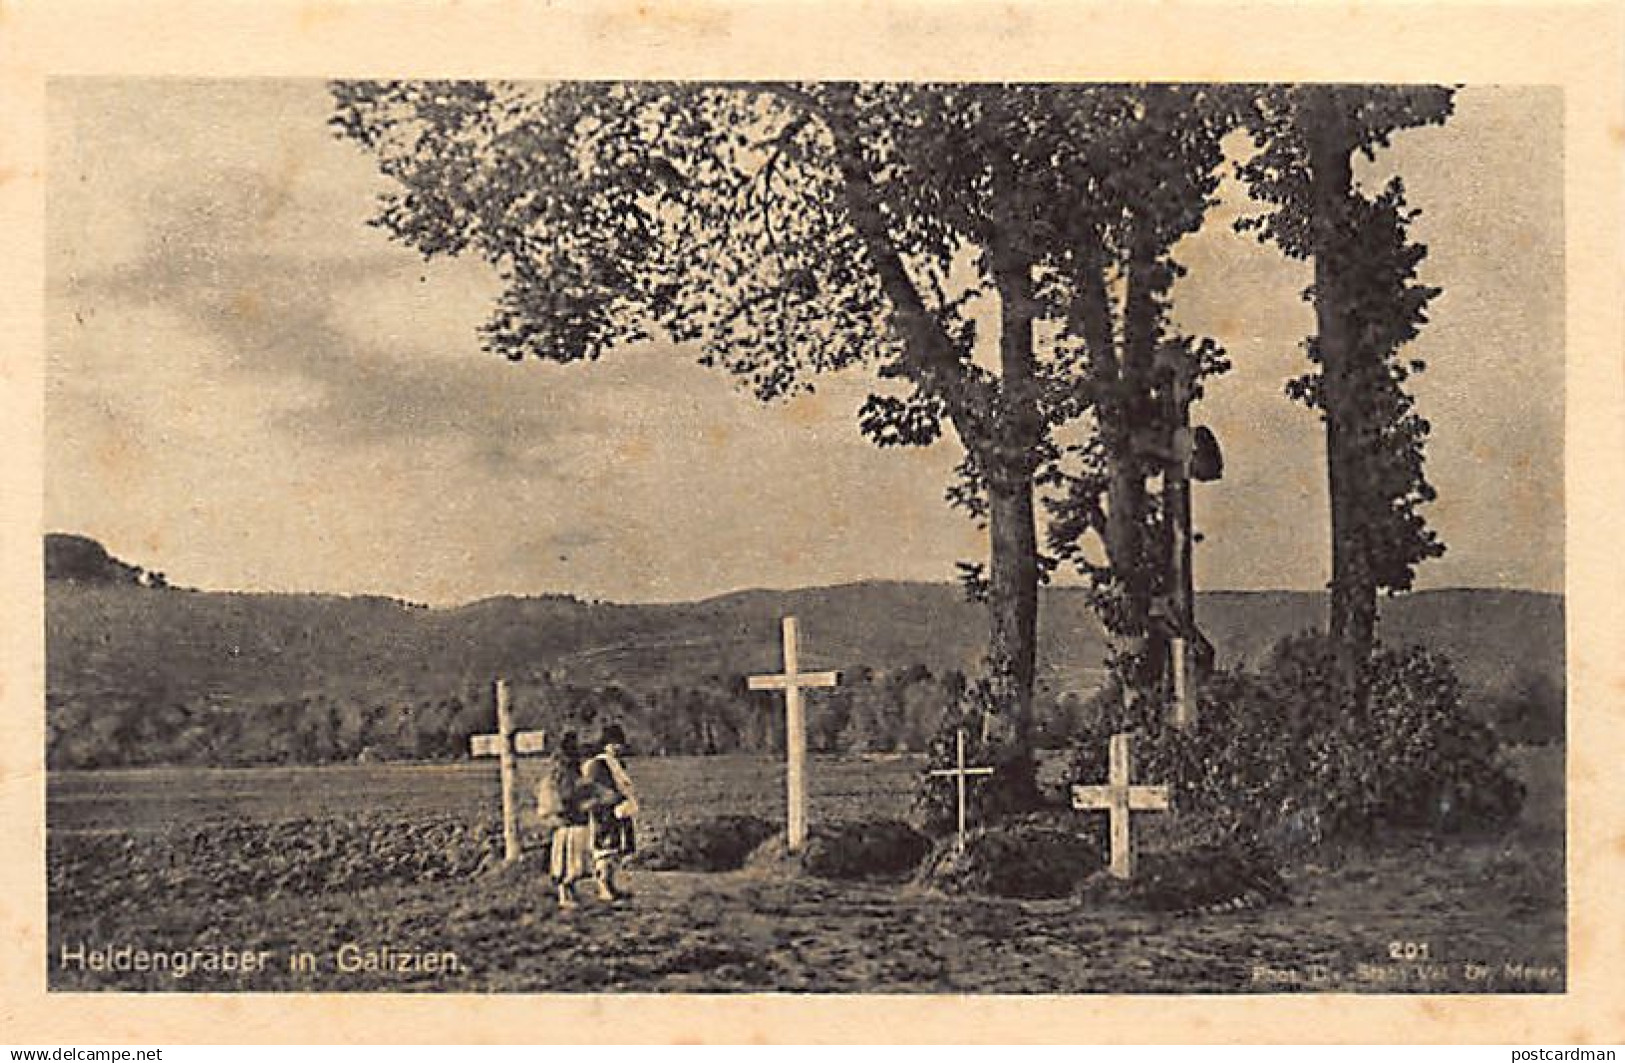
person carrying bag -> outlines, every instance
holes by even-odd
[[[626,746],[625,734],[619,725],[611,724],[604,731],[600,741],[601,752],[589,760],[582,769],[584,779],[594,791],[606,795],[600,800],[595,800],[590,814],[594,873],[600,898],[612,902],[630,896],[616,884],[616,873],[621,862],[635,850],[635,819],[639,811],[635,787],[620,757]]]

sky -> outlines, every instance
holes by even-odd
[[[855,413],[871,385],[859,372],[821,380],[816,394],[766,407],[688,349],[651,342],[587,364],[511,363],[480,351],[476,333],[500,288],[478,260],[424,260],[366,223],[387,183],[367,156],[326,127],[332,102],[318,80],[92,80],[54,81],[49,92],[45,513],[47,529],[92,535],[118,556],[190,587],[384,594],[443,605],[498,594],[566,593],[615,601],[689,600],[748,587],[790,587],[875,579],[951,580],[956,561],[985,559],[986,536],[942,501],[958,446],[879,451],[858,434]],[[1444,289],[1411,353],[1430,367],[1414,384],[1420,412],[1433,424],[1427,471],[1440,496],[1425,512],[1449,551],[1420,568],[1417,585],[1563,589],[1563,340],[1562,105],[1556,89],[1467,87],[1449,124],[1404,133],[1361,174],[1370,183],[1401,172],[1428,255],[1421,278]],[[1323,442],[1315,416],[1283,397],[1314,316],[1300,297],[1309,269],[1231,229],[1246,195],[1229,180],[1207,225],[1176,250],[1190,271],[1173,293],[1178,324],[1221,341],[1235,364],[1197,412],[1225,448],[1225,479],[1195,489],[1199,589],[1320,589],[1328,577]]]

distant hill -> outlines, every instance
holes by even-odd
[[[48,540],[46,593],[48,741],[55,764],[138,763],[155,756],[225,764],[270,748],[276,759],[329,759],[379,743],[420,755],[450,755],[489,723],[484,693],[493,677],[509,678],[519,691],[554,690],[555,711],[587,713],[587,704],[646,723],[646,737],[670,747],[772,743],[763,712],[746,701],[738,676],[780,668],[779,618],[795,614],[803,630],[803,667],[866,675],[871,697],[847,684],[826,722],[833,732],[887,747],[886,719],[904,711],[921,666],[937,677],[978,671],[985,641],[985,613],[949,584],[873,582],[786,591],[748,590],[693,603],[632,605],[585,602],[569,596],[492,598],[456,608],[431,608],[381,597],[209,592],[170,588],[80,536]],[[1451,657],[1478,705],[1505,704],[1509,696],[1560,706],[1565,663],[1562,597],[1521,591],[1440,590],[1384,601],[1380,634],[1388,643],[1423,643]],[[1215,592],[1199,596],[1198,615],[1224,666],[1257,664],[1278,639],[1321,624],[1325,595],[1307,592]],[[1041,596],[1038,696],[1048,706],[1091,693],[1102,680],[1106,641],[1081,589],[1049,588]],[[927,691],[914,697],[915,711],[944,697]],[[612,685],[641,700],[639,708],[616,700]],[[548,700],[517,693],[522,708]],[[929,721],[914,720],[910,733],[929,733]]]
[[[483,682],[491,677],[545,674],[583,685],[619,684],[635,690],[678,685],[710,676],[777,669],[779,617],[792,613],[802,621],[805,666],[895,670],[922,663],[936,673],[977,669],[985,639],[983,613],[950,585],[880,582],[790,591],[750,591],[683,605],[588,604],[568,597],[491,599],[458,608],[427,609],[388,599],[156,590],[126,584],[94,585],[54,582],[46,587],[48,682],[52,688],[71,687],[88,675],[128,679],[162,673],[162,686],[176,696],[286,696],[390,685],[391,677],[420,690],[426,681]],[[1498,686],[1520,670],[1562,678],[1564,637],[1562,597],[1523,591],[1445,590],[1418,593],[1384,602],[1381,635],[1389,643],[1425,643],[1451,656],[1465,679],[1476,686]],[[1325,596],[1309,592],[1217,592],[1200,596],[1198,613],[1224,664],[1256,663],[1279,638],[1320,624]],[[1041,602],[1040,685],[1053,691],[1088,691],[1098,683],[1106,642],[1081,590],[1048,589]]]
[[[139,585],[147,582],[147,574],[140,568],[112,557],[99,542],[84,536],[51,532],[44,537],[44,567],[46,581],[93,585]]]
[[[1462,588],[1422,591],[1380,601],[1379,638],[1388,645],[1421,644],[1450,657],[1464,681],[1481,690],[1502,690],[1519,675],[1540,675],[1562,685],[1565,671],[1564,601],[1562,595],[1516,590]],[[1200,623],[1218,648],[1221,663],[1258,663],[1281,636],[1323,625],[1327,596],[1317,592],[1282,592],[1214,592],[1200,595],[1197,610]]]

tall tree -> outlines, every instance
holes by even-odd
[[[1087,352],[1088,372],[1076,378],[1093,431],[1057,464],[1066,491],[1052,502],[1051,546],[1091,578],[1097,611],[1114,639],[1114,666],[1136,697],[1155,698],[1166,678],[1169,636],[1178,634],[1198,644],[1184,551],[1177,549],[1166,499],[1178,502],[1177,484],[1189,464],[1188,406],[1201,395],[1201,380],[1229,368],[1223,352],[1212,340],[1183,335],[1170,323],[1170,290],[1184,269],[1172,255],[1179,240],[1200,228],[1218,187],[1224,136],[1240,121],[1242,96],[1228,88],[1151,85],[1130,87],[1109,100],[1109,112],[1088,117],[1095,134],[1087,140],[1092,210],[1073,212],[1065,264],[1073,297],[1066,318],[1067,333]],[[1151,487],[1156,479],[1163,483],[1162,498]]]
[[[402,186],[384,201],[378,224],[426,255],[478,252],[501,276],[505,289],[483,334],[486,347],[511,359],[587,360],[661,330],[744,380],[765,401],[811,387],[814,374],[862,364],[886,383],[860,411],[860,428],[881,446],[928,444],[950,429],[965,451],[960,480],[949,496],[989,526],[989,666],[1015,752],[1031,751],[1038,590],[1044,562],[1038,548],[1034,485],[1054,456],[1053,431],[1081,413],[1076,345],[1052,340],[1073,299],[1069,274],[1056,268],[1077,233],[1068,209],[1087,211],[1089,185],[1107,180],[1084,156],[1091,132],[1084,121],[1115,94],[1091,87],[810,84],[562,84],[543,88],[465,83],[345,83],[334,85],[337,128],[375,155],[383,172]],[[978,342],[978,323],[996,314],[998,335],[985,350]]]
[[[1353,169],[1356,152],[1372,159],[1397,130],[1445,122],[1453,111],[1453,91],[1443,87],[1299,86],[1261,92],[1250,122],[1259,151],[1240,168],[1255,197],[1273,209],[1240,223],[1294,258],[1313,260],[1315,282],[1306,294],[1315,307],[1316,332],[1306,346],[1312,370],[1288,384],[1289,395],[1320,413],[1325,428],[1332,542],[1329,629],[1338,644],[1345,680],[1356,684],[1375,643],[1378,591],[1408,591],[1418,564],[1445,551],[1419,510],[1436,496],[1424,473],[1424,446],[1431,426],[1417,412],[1405,382],[1425,366],[1398,354],[1426,322],[1426,307],[1441,290],[1418,283],[1417,270],[1427,248],[1408,239],[1408,227],[1417,212],[1406,207],[1403,183],[1397,176],[1374,196],[1356,186]]]

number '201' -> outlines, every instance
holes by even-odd
[[[1395,941],[1388,944],[1388,954],[1391,959],[1405,961],[1421,961],[1430,959],[1429,943],[1424,942]]]

